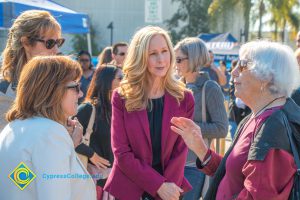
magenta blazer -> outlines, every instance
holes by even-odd
[[[191,92],[186,91],[184,99],[178,104],[175,98],[166,92],[165,94],[162,126],[161,153],[161,161],[164,174],[162,176],[151,167],[152,159],[152,150],[150,132],[148,118],[146,109],[132,112],[127,112],[125,106],[125,101],[115,89],[112,98],[112,111],[111,138],[112,148],[115,159],[113,167],[105,186],[103,189],[111,194],[119,200],[139,200],[142,195],[145,191],[158,199],[157,191],[163,182],[172,182],[178,185],[186,192],[192,188],[188,181],[184,177],[184,166],[186,161],[188,150],[182,138],[170,129],[171,124],[170,121],[172,117],[186,117],[192,119],[194,110],[194,99]]]

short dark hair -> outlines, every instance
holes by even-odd
[[[128,43],[124,42],[118,42],[120,43],[115,43],[112,47],[112,53],[116,55],[118,52],[118,47],[123,46],[128,46]]]

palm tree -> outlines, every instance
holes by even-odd
[[[244,13],[244,21],[245,19],[244,29],[245,41],[248,41],[249,36],[250,16],[250,12],[252,5],[252,4],[251,0],[241,0],[243,1],[237,0],[214,0],[210,5],[208,11],[208,12],[212,19],[212,21],[216,21],[219,13],[221,13],[224,17],[226,12],[232,12],[232,9],[236,6],[237,6],[241,5],[243,9]],[[226,23],[226,19],[227,18],[223,17],[223,25]]]
[[[288,25],[292,28],[292,32],[295,34],[297,33],[299,25],[299,19],[295,13],[293,12],[293,8],[295,8],[295,6],[299,6],[299,2],[296,0],[268,0],[270,4],[270,11],[272,15],[272,19],[270,22],[271,25],[274,25],[274,32],[275,38],[277,41],[277,37],[278,29],[281,29],[281,41],[284,42],[286,25],[287,26]]]

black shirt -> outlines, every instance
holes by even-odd
[[[152,151],[153,158],[152,163],[152,168],[162,175],[163,175],[163,171],[161,161],[161,138],[162,122],[163,112],[164,100],[164,96],[156,99],[151,99],[152,106],[148,106],[147,110],[149,125],[151,137]],[[143,200],[150,200],[154,199],[152,196],[145,192],[142,197]]]
[[[106,119],[103,119],[99,116],[101,116],[101,110],[99,107],[96,111],[95,122],[93,128],[93,133],[91,134],[90,141],[90,146],[86,146],[86,145],[82,143],[76,148],[76,152],[85,155],[89,158],[93,156],[94,152],[98,153],[97,154],[105,159],[109,160],[110,163],[113,164],[114,158],[112,151],[111,144],[111,129],[110,125],[107,121]],[[83,134],[85,134],[86,129],[88,125],[92,111],[92,105],[89,103],[83,103],[85,104],[81,104],[78,108],[78,112],[76,116],[83,127]],[[97,183],[97,185],[104,186],[106,180],[104,179],[100,179]]]

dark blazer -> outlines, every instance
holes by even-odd
[[[170,129],[171,124],[170,121],[172,117],[186,117],[192,119],[194,110],[194,100],[191,92],[186,91],[184,99],[178,104],[175,98],[168,93],[165,93],[162,127],[161,150],[161,162],[163,169],[163,175],[161,175],[151,167],[152,161],[152,150],[150,132],[148,118],[146,109],[138,111],[128,112],[125,107],[125,99],[122,98],[117,91],[114,91],[112,99],[112,126],[111,124],[112,149],[115,157],[115,161],[110,175],[104,188],[107,191],[119,200],[139,200],[142,195],[145,191],[158,199],[157,191],[164,182],[173,182],[182,188],[185,192],[191,189],[190,185],[184,177],[184,167],[187,156],[188,149],[181,137]]]

